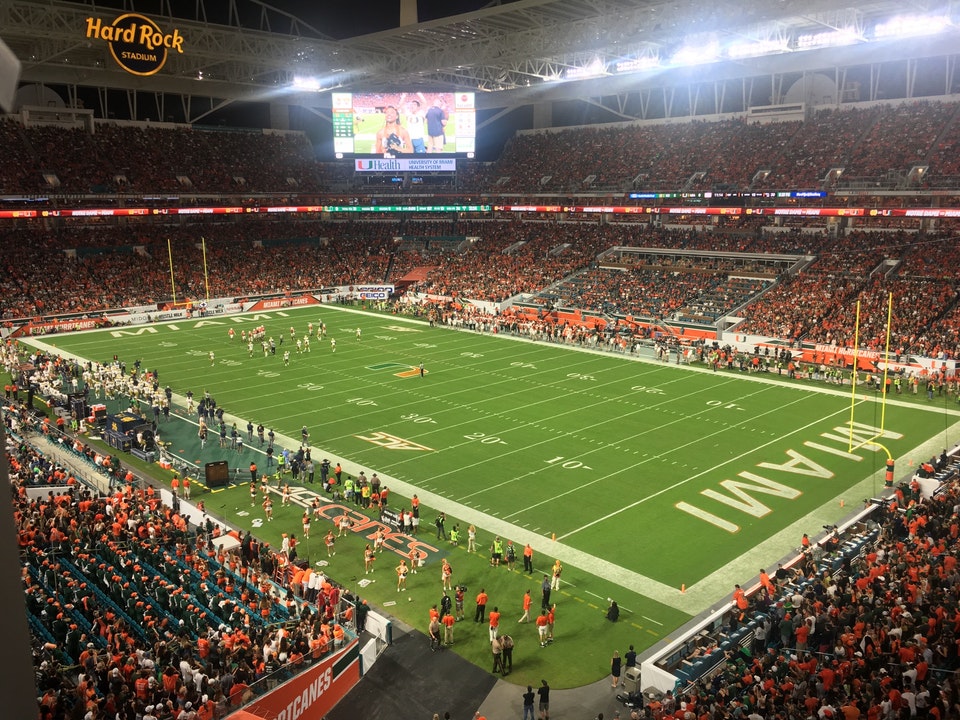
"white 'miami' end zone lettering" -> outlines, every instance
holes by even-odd
[[[748,471],[737,473],[742,480],[723,480],[718,484],[730,494],[711,489],[703,490],[700,494],[709,499],[756,518],[764,517],[772,510],[752,494],[763,494],[793,500],[802,494],[801,490]],[[845,460],[862,461],[863,456],[845,450],[851,443],[861,452],[878,452],[882,450],[878,445],[864,444],[873,440],[902,438],[903,434],[853,422],[851,435],[851,426],[837,426],[832,433],[822,433],[819,437],[842,446],[836,447],[815,442],[805,442],[804,446]],[[758,463],[757,467],[788,474],[784,481],[796,476],[830,479],[836,475],[832,470],[794,450],[787,450],[788,461],[781,464],[766,462]],[[686,502],[682,501],[674,505],[677,509],[730,533],[738,532],[741,528],[736,522]]]

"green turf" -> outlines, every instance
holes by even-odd
[[[439,600],[439,557],[448,553],[471,598],[482,584],[513,624],[526,586],[539,598],[537,575],[560,556],[566,564],[556,644],[540,652],[533,627],[523,628],[531,655],[544,663],[563,652],[559,638],[598,640],[577,644],[575,673],[551,676],[558,687],[582,684],[585,674],[602,676],[613,648],[645,647],[667,635],[697,609],[678,589],[701,587],[700,603],[708,604],[729,591],[731,566],[749,578],[759,567],[737,565],[760,545],[763,565],[773,563],[798,543],[782,530],[812,516],[838,517],[837,497],[852,505],[881,489],[886,452],[876,446],[847,452],[846,429],[851,407],[849,391],[727,372],[705,372],[469,332],[454,332],[407,319],[327,307],[49,337],[60,351],[104,362],[116,353],[130,365],[138,357],[179,395],[209,391],[244,430],[247,418],[293,440],[307,424],[315,456],[344,461],[346,472],[377,472],[392,489],[398,505],[418,491],[426,506],[420,540],[430,546],[427,574],[410,579],[412,601],[393,608],[398,617],[425,628],[426,607]],[[898,459],[935,436],[945,438],[955,412],[941,400],[928,407],[922,402],[888,402],[883,423],[888,436],[877,440]],[[276,519],[267,527],[242,486],[210,494],[207,506],[278,544],[281,530],[299,532],[300,505],[275,508]],[[335,576],[358,584],[375,603],[396,600],[391,559],[379,564],[376,583],[367,586],[362,571],[363,536],[345,537],[330,565]],[[160,429],[183,455],[201,463],[222,457],[238,468],[263,459],[256,447],[239,456],[209,444],[200,452],[191,418]],[[486,549],[494,532],[537,548],[535,579],[486,566]],[[453,523],[478,525],[483,559],[432,539],[434,508],[445,509]],[[338,347],[313,339],[310,354],[294,355],[286,368],[279,356],[291,346],[290,325],[301,335],[322,317]],[[275,338],[285,337],[276,357],[249,356],[238,331],[263,323]],[[458,625],[458,650],[483,667],[487,659],[486,633]],[[856,422],[879,428],[882,407],[870,397],[857,399]],[[610,595],[624,607],[624,621],[615,626],[601,620]],[[327,560],[318,527],[305,550],[313,562]],[[536,663],[510,678],[531,683],[544,668]],[[295,499],[306,505],[315,489],[305,487]],[[208,351],[215,351],[217,363],[210,367]]]

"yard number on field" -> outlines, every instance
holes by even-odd
[[[550,460],[544,461],[549,464],[565,469],[583,469],[592,470],[591,466],[586,466],[581,461],[569,459],[563,456],[558,456]]]
[[[650,394],[654,394],[661,395],[665,394],[664,391],[658,388],[645,386],[641,385],[633,386],[632,385],[631,390],[635,392],[640,392]]]
[[[371,406],[376,407],[377,405],[376,401],[369,399],[356,397],[345,400],[350,404],[354,404],[358,406]]]
[[[463,436],[467,439],[476,441],[482,444],[508,444],[497,436],[491,436],[481,432],[475,432]]]
[[[401,419],[410,421],[415,423],[422,424],[436,424],[436,421],[431,418],[432,417],[419,415],[415,413],[409,413],[411,414],[402,415]]]
[[[708,406],[727,409],[744,410],[744,408],[740,406],[735,403],[724,403],[723,401],[715,400],[711,400],[706,403]]]
[[[568,373],[566,377],[573,379],[578,379],[588,381],[593,381],[596,379],[593,375],[577,373],[573,373]]]

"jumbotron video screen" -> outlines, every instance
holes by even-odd
[[[431,155],[449,158],[474,158],[476,146],[476,114],[474,92],[442,92],[398,91],[379,93],[332,93],[332,114],[334,153],[337,158],[426,158]]]

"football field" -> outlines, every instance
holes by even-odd
[[[306,425],[314,459],[341,460],[347,473],[377,472],[401,506],[415,492],[429,510],[421,523],[429,533],[436,510],[448,514],[447,528],[476,524],[484,552],[493,534],[536,548],[539,572],[549,556],[564,561],[569,590],[600,609],[615,591],[653,641],[795,549],[804,531],[813,537],[882,490],[887,451],[898,461],[898,476],[957,441],[957,405],[942,398],[892,397],[885,406],[865,387],[852,404],[849,387],[658,362],[495,335],[430,327],[425,321],[334,306],[195,320],[47,337],[39,346],[103,363],[116,355],[130,367],[137,358],[173,389],[176,401],[210,392],[244,434],[247,420],[274,430],[286,446],[295,448]],[[263,453],[255,444],[238,457],[210,443],[206,449],[185,448],[203,462],[222,457],[243,470],[253,457],[262,467]],[[251,356],[239,332],[263,324],[278,343],[276,355],[265,355],[257,343]],[[232,500],[222,503],[248,522],[259,512]],[[309,352],[297,353],[289,331],[301,339],[314,324]],[[326,323],[326,338],[315,338],[320,322]],[[855,413],[851,449],[851,405]],[[246,486],[233,489],[244,500]]]
[[[456,567],[455,580],[474,592],[480,587],[513,611],[528,588],[539,597],[540,576],[559,558],[564,566],[562,587],[550,600],[561,604],[565,643],[548,655],[531,655],[514,682],[535,683],[548,671],[557,687],[571,687],[602,676],[609,668],[609,648],[634,643],[639,650],[668,637],[685,622],[796,549],[803,532],[815,536],[882,491],[888,451],[897,461],[897,477],[958,441],[958,406],[944,397],[894,396],[886,404],[864,387],[853,400],[848,387],[658,361],[482,333],[430,327],[425,321],[335,305],[49,336],[29,343],[62,355],[108,363],[116,354],[130,369],[137,360],[174,391],[175,419],[158,427],[173,453],[198,465],[226,459],[233,481],[226,488],[196,488],[210,512],[278,547],[282,531],[300,533],[301,515],[318,496],[330,521],[348,509],[359,523],[353,534],[337,540],[335,556],[324,550],[325,523],[300,545],[302,555],[398,618],[424,629],[424,603],[436,602],[440,587],[433,570],[444,556]],[[391,507],[407,507],[414,493],[422,502],[421,532],[415,537],[389,534],[384,571],[363,574],[363,549],[376,532],[370,513],[347,508],[314,485],[295,484],[289,507],[275,501],[272,524],[247,492],[249,462],[265,469],[264,447],[248,442],[241,452],[220,448],[214,437],[202,449],[196,435],[198,417],[185,411],[188,390],[198,399],[208,391],[245,436],[247,421],[275,430],[278,448],[297,448],[306,425],[313,458],[342,462],[345,475],[377,473],[391,492]],[[534,547],[534,573],[496,571],[488,562],[490,542],[497,536]],[[425,556],[427,574],[412,579],[407,603],[398,604],[391,569],[413,547]],[[446,530],[476,525],[479,551],[471,554],[434,536],[433,520],[440,510],[447,514]],[[458,632],[457,652],[483,668],[490,657],[486,634]],[[239,332],[263,325],[276,342],[276,355],[243,344]],[[601,619],[611,596],[619,601],[622,622],[614,624]],[[310,349],[296,350],[312,322]],[[327,336],[315,337],[322,322]]]

